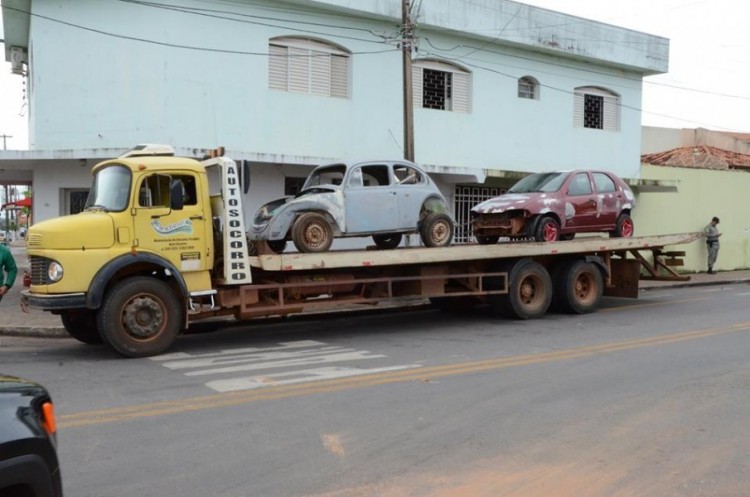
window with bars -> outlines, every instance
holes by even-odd
[[[349,88],[350,70],[350,53],[343,49],[329,43],[307,39],[286,37],[272,39],[269,43],[269,88],[284,91],[343,98],[348,98],[350,94]]]
[[[413,62],[412,69],[412,80],[414,107],[466,113],[470,112],[470,76],[469,72],[457,66],[436,60],[418,60]]]
[[[574,97],[574,126],[579,127],[616,131],[619,129],[619,97],[615,94],[605,89],[590,87],[575,88]]]
[[[496,187],[457,185],[454,191],[454,210],[456,222],[453,243],[458,244],[475,242],[471,227],[471,208],[480,203],[505,193],[506,189]]]
[[[300,192],[305,183],[306,179],[305,177],[284,177],[284,196],[293,196]]]
[[[528,99],[539,99],[539,85],[538,81],[534,78],[529,76],[524,76],[518,80],[518,97]]]

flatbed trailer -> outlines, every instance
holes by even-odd
[[[403,248],[391,250],[365,250],[306,253],[272,254],[249,257],[248,264],[253,268],[254,282],[245,286],[227,285],[222,279],[215,282],[217,293],[214,300],[196,305],[189,314],[190,321],[227,314],[239,319],[330,309],[333,304],[353,304],[372,305],[395,299],[428,298],[438,307],[453,310],[470,309],[479,304],[490,304],[501,315],[517,319],[541,318],[551,305],[565,312],[584,313],[595,311],[602,295],[637,298],[639,278],[688,280],[670,268],[685,253],[665,251],[665,247],[693,242],[701,237],[701,233],[677,234],[627,238],[606,238],[595,236],[554,243],[530,242],[489,245],[470,244],[439,248]]]
[[[488,303],[497,314],[517,319],[541,318],[552,305],[563,312],[586,313],[596,310],[603,295],[637,298],[642,268],[647,278],[684,279],[671,268],[684,253],[664,251],[668,247],[691,242],[703,236],[699,233],[624,238],[582,237],[573,241],[508,243],[492,245],[458,245],[446,247],[269,254],[262,245],[251,252],[244,224],[242,191],[246,190],[236,163],[225,157],[213,157],[203,161],[173,157],[165,146],[142,146],[118,158],[95,165],[92,190],[85,212],[41,222],[31,227],[27,235],[31,286],[22,292],[22,304],[61,315],[63,326],[73,337],[85,343],[106,343],[126,357],[157,355],[170,347],[177,335],[197,321],[219,317],[244,319],[319,311],[344,304],[370,306],[389,301],[422,298],[445,310],[464,310]],[[211,176],[218,177],[218,192],[212,189]]]

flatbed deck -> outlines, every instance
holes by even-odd
[[[699,232],[634,237],[628,238],[608,238],[597,236],[580,237],[574,240],[551,243],[545,242],[518,242],[489,245],[470,244],[436,248],[417,247],[388,250],[361,250],[331,251],[323,253],[293,253],[253,256],[248,259],[251,266],[267,271],[299,271],[326,268],[347,268],[404,265],[492,259],[532,257],[563,254],[578,254],[608,252],[627,252],[641,250],[652,250],[657,248],[688,243],[700,238],[704,235]]]

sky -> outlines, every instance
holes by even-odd
[[[743,0],[524,0],[525,3],[660,36],[670,39],[669,73],[644,78],[642,125],[678,128],[693,128],[700,127],[724,131],[750,132],[750,30],[746,27],[750,14],[750,3]],[[7,149],[28,149],[27,111],[22,77],[10,74],[10,65],[0,58],[0,135],[10,135],[6,140]],[[4,141],[0,136],[0,148]]]

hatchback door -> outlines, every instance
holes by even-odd
[[[588,172],[578,172],[571,176],[566,187],[566,202],[572,206],[573,210],[573,216],[567,219],[566,228],[574,228],[578,231],[584,231],[597,225],[597,203]]]

